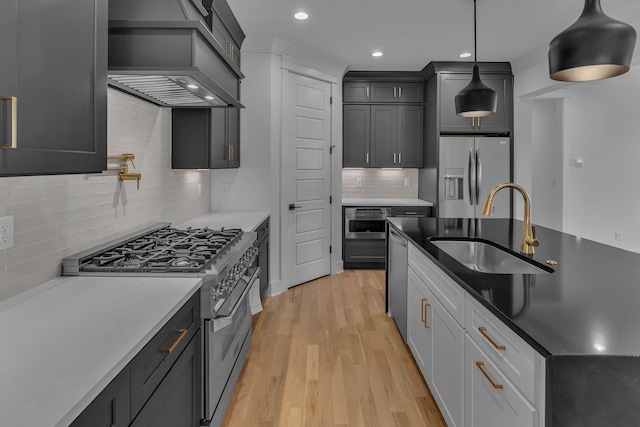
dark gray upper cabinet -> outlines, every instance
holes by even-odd
[[[419,103],[424,102],[424,84],[420,82],[371,82],[371,102],[376,103]]]
[[[343,102],[350,102],[365,103],[370,101],[370,82],[354,81],[356,82],[343,82]]]
[[[239,109],[228,107],[229,108],[182,109],[172,108],[172,169],[205,169],[238,168],[240,164],[240,132]]]
[[[4,57],[0,64],[0,137],[2,145],[9,145],[15,140],[17,148],[0,149],[0,176],[102,172],[106,167],[107,104],[107,29],[108,13],[107,0],[6,0],[0,7],[0,47]]]
[[[370,156],[371,105],[343,105],[343,167],[365,167],[369,166]]]
[[[467,118],[456,115],[455,106],[455,96],[470,82],[471,73],[454,73],[444,72],[439,75],[440,90],[440,133],[507,133],[511,130],[513,78],[510,73],[486,73],[481,72],[481,78],[484,83],[496,91],[498,98],[496,113],[489,116],[478,118]]]
[[[371,158],[369,166],[374,167],[418,168],[422,166],[423,125],[424,121],[424,107],[415,105],[371,105]]]

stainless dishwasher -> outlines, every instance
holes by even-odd
[[[405,342],[407,339],[407,281],[408,256],[407,240],[396,231],[389,226],[389,249],[387,275],[387,285],[388,313],[394,320]]]

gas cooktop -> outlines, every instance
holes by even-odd
[[[103,247],[88,256],[82,257],[77,266],[79,272],[102,272],[107,273],[126,272],[200,272],[206,269],[216,258],[241,237],[244,232],[240,229],[225,229],[213,230],[208,228],[188,229],[176,229],[167,225],[141,234],[130,239],[118,242],[114,245]]]

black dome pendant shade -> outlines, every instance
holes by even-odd
[[[477,45],[476,22],[476,0],[474,0],[474,62],[472,78],[469,84],[456,95],[455,99],[456,115],[464,117],[484,117],[495,113],[497,106],[497,93],[481,81],[479,70],[477,63]]]
[[[604,14],[601,8],[600,0],[585,0],[585,5],[582,13],[578,20],[551,41],[548,54],[550,78],[554,80],[577,82],[604,79],[617,76],[626,73],[629,69],[634,50],[636,39],[636,32],[634,28],[627,24],[611,18]]]

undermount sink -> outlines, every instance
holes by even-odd
[[[501,274],[545,274],[552,273],[554,270],[546,266],[529,261],[509,252],[503,248],[491,242],[477,239],[464,239],[430,238],[430,242],[444,252],[466,267],[472,270],[484,273]]]

